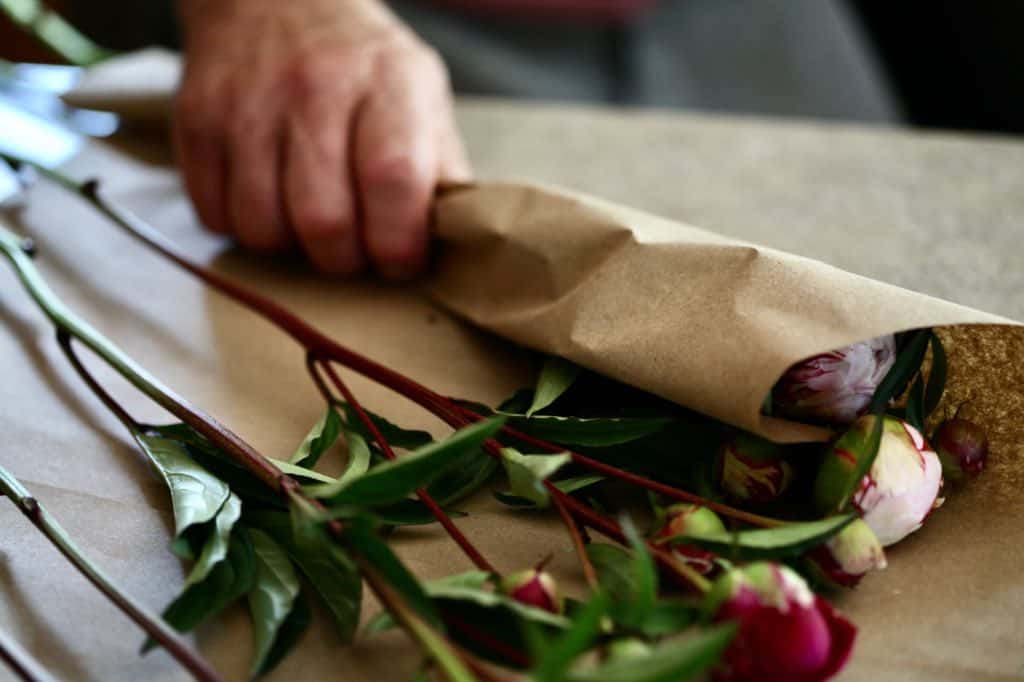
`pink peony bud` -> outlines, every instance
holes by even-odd
[[[988,456],[989,444],[985,431],[975,423],[965,419],[954,418],[941,423],[931,438],[941,462],[944,477],[954,482],[960,482],[967,478],[975,476],[984,468]]]
[[[872,570],[880,570],[885,568],[887,564],[882,546],[872,530],[862,519],[856,519],[830,540],[809,552],[806,558],[815,574],[827,582],[842,587],[855,587],[865,574]]]
[[[762,504],[776,500],[788,490],[793,478],[792,466],[783,458],[784,448],[746,432],[738,432],[723,444],[720,451],[718,464],[721,487],[730,497],[740,502]]]
[[[802,578],[790,569],[775,563],[760,562],[729,572],[717,581],[708,596],[708,606],[714,611],[714,621],[737,621],[737,634],[723,656],[721,664],[713,676],[720,682],[824,682],[840,671],[851,653],[856,633],[855,626],[833,610],[826,601],[814,595]]]
[[[855,343],[847,347],[810,358],[792,366],[775,385],[772,394],[773,408],[778,415],[795,419],[836,424],[850,424],[865,412],[877,388],[894,363],[896,353],[894,336],[888,335],[871,340]]]
[[[943,501],[938,495],[942,485],[942,468],[936,453],[930,450],[922,435],[911,425],[892,417],[885,417],[878,454],[870,470],[853,494],[852,503],[883,546],[892,545],[921,527],[927,515]],[[815,498],[819,511],[826,514],[836,512],[860,457],[867,456],[867,448],[874,425],[875,416],[864,416],[836,441],[824,458],[815,483]]]
[[[538,567],[521,571],[505,577],[500,582],[500,591],[518,602],[556,614],[561,614],[564,609],[564,602],[554,578],[550,574]]]
[[[654,537],[661,542],[666,542],[678,537],[697,537],[708,534],[726,533],[726,529],[720,518],[711,509],[698,505],[685,503],[673,504],[665,510],[665,521]],[[679,558],[703,575],[711,573],[716,567],[714,554],[710,551],[693,545],[680,544],[671,547]]]

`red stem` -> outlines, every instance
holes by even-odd
[[[496,573],[495,569],[461,531],[452,520],[429,494],[426,490],[421,488],[415,492],[418,497],[447,532],[452,539],[475,565],[478,569],[491,573]],[[315,360],[326,372],[331,381],[356,413],[359,419],[371,434],[387,459],[392,460],[396,459],[396,455],[388,442],[354,395],[329,363]]]
[[[58,549],[84,576],[125,614],[163,647],[198,680],[218,682],[222,679],[209,663],[190,647],[183,638],[154,623],[151,616],[140,609],[129,599],[81,568],[75,556],[71,555],[61,545],[54,543]],[[108,409],[131,431],[138,431],[139,424],[96,380],[81,361],[74,349],[70,335],[63,329],[57,331],[57,340],[63,352],[79,376]],[[23,512],[37,526],[42,527],[41,512],[35,499],[30,497]]]
[[[336,342],[290,311],[271,300],[241,286],[213,271],[192,261],[180,252],[172,242],[139,218],[102,198],[95,180],[82,185],[81,191],[96,207],[131,234],[205,283],[266,319],[296,340],[304,349],[322,362],[335,361],[407,398],[446,421],[452,411],[475,420],[482,418],[452,400],[435,392],[423,385]],[[758,526],[776,526],[784,523],[721,504],[603,463],[575,452],[567,451],[576,463],[609,476],[674,499],[706,506],[720,514]],[[555,453],[568,450],[562,447],[540,440],[506,427],[503,432]]]
[[[561,517],[566,527],[581,565],[585,580],[592,590],[599,588],[599,579],[595,568],[586,550],[586,545],[578,524],[573,518],[564,501],[558,495],[552,495],[551,501]]]
[[[172,242],[134,215],[99,196],[97,182],[89,181],[80,188],[81,193],[99,210],[131,234],[202,281],[276,325],[322,362],[335,361],[413,401],[456,428],[464,426],[481,417],[417,382],[334,341],[282,306],[194,262],[179,252]],[[778,521],[750,514],[676,489],[597,461],[574,452],[569,452],[575,461],[605,475],[623,480],[670,497],[704,505],[722,514],[760,525],[778,525]],[[547,483],[549,491],[562,498],[570,511],[585,524],[620,542],[626,541],[618,526]],[[205,435],[237,452],[243,450],[256,470],[273,467],[228,431],[214,422],[220,432]],[[659,548],[651,548],[655,556],[661,563],[677,574],[671,555]],[[493,440],[484,446],[492,455],[500,457],[500,444]],[[560,447],[530,438],[535,445],[563,451]],[[278,488],[283,477],[276,470],[272,478]],[[259,471],[264,480],[270,478],[268,471]]]
[[[706,507],[717,513],[758,526],[769,527],[785,525],[783,521],[762,516],[716,502],[610,465],[543,440],[536,438],[509,426],[503,426],[502,433],[548,452],[555,453],[567,452],[575,463],[602,474],[651,491],[669,498]],[[485,418],[449,399],[454,407],[468,418],[477,421]]]

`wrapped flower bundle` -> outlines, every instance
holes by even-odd
[[[741,396],[763,406],[761,417],[827,434],[825,440],[768,439],[756,420],[724,420],[720,409],[697,413],[657,390],[641,390],[555,355],[542,356],[537,382],[493,406],[445,396],[343,346],[271,301],[189,260],[148,226],[104,199],[96,184],[58,178],[151,247],[209,285],[266,318],[301,344],[310,376],[324,398],[324,413],[287,462],[266,458],[230,430],[170,391],[69,310],[49,291],[19,239],[0,230],[0,249],[57,330],[62,349],[87,385],[118,419],[169,488],[175,515],[174,552],[192,566],[181,593],[163,612],[163,623],[189,632],[234,604],[247,606],[253,622],[253,676],[272,670],[309,627],[309,601],[323,602],[344,637],[356,636],[364,584],[385,608],[365,626],[362,637],[399,626],[424,652],[426,674],[453,680],[683,680],[687,679],[819,681],[839,673],[855,650],[856,626],[828,602],[836,590],[850,589],[887,564],[885,549],[924,527],[945,496],[983,469],[988,447],[982,427],[958,416],[940,420],[947,362],[940,338],[929,328],[862,340],[798,362],[779,373],[770,395]],[[547,513],[562,519],[587,590],[562,590],[542,559],[556,548],[542,546],[525,566],[495,566],[460,527],[460,502],[471,495],[491,495],[508,507],[509,524],[519,515]],[[396,527],[437,523],[477,569],[428,582],[414,576],[388,545],[388,530]],[[367,411],[341,375],[341,368],[361,374],[413,401],[455,429],[443,440]],[[171,424],[144,424],[125,411],[78,359],[77,348],[86,347],[179,421]],[[127,613],[200,679],[218,679],[218,675],[184,644],[128,607]],[[347,465],[339,476],[323,474],[319,460],[343,444]],[[12,483],[3,489],[31,518],[33,502]]]

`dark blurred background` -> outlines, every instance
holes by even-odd
[[[879,0],[846,0],[845,9],[857,26],[880,69],[904,123],[920,127],[982,131],[1018,134],[1024,132],[1024,0],[902,0],[894,2]],[[177,38],[167,5],[159,2],[121,3],[112,11],[108,2],[79,3],[75,14],[67,0],[52,0],[46,4],[75,18],[75,24],[110,47],[128,49],[154,41],[172,45]],[[0,15],[0,58],[17,61],[54,61],[54,57]],[[734,110],[743,111],[742,103]]]

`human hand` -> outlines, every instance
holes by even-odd
[[[452,117],[451,94],[443,62],[376,0],[179,0],[185,33],[186,69],[174,111],[175,144],[186,185],[201,221],[213,231],[234,234],[243,245],[260,252],[276,252],[300,245],[312,263],[325,274],[352,276],[370,265],[387,278],[407,278],[424,266],[429,244],[428,221],[431,198],[437,181],[466,179],[470,172]]]

